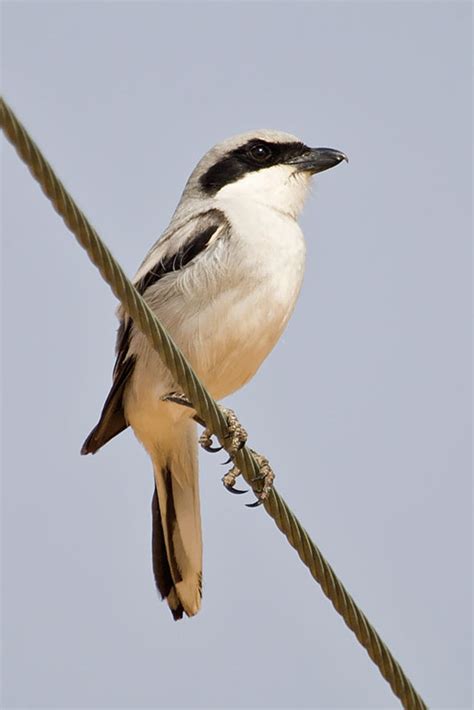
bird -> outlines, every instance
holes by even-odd
[[[147,253],[132,282],[165,327],[214,399],[221,400],[249,382],[279,339],[293,311],[302,284],[305,261],[305,242],[298,220],[309,190],[311,177],[348,159],[342,151],[328,148],[311,148],[290,133],[266,129],[241,133],[215,145],[200,160],[190,176],[167,229]],[[167,603],[175,620],[196,615],[202,604],[202,539],[198,472],[198,442],[196,418],[191,407],[182,406],[176,384],[155,350],[120,306],[112,384],[98,422],[82,445],[81,454],[94,454],[110,440],[130,426],[152,460],[155,487],[152,500],[152,566],[157,591]],[[229,409],[225,412],[238,449],[247,436]],[[207,429],[199,442],[212,451]],[[225,480],[231,490],[238,471]]]

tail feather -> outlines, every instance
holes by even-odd
[[[163,464],[161,455],[154,460],[154,469],[156,485],[152,503],[153,528],[152,541],[153,568],[156,585],[162,597],[166,599],[175,619],[181,619],[184,613],[189,616],[196,614],[200,607],[202,590],[202,546],[195,427],[188,428],[188,436],[183,437],[179,451],[168,456],[167,463]]]
[[[152,500],[152,556],[153,572],[157,588],[162,598],[168,600],[173,616],[175,620],[181,619],[183,615],[183,608],[174,591],[173,581],[167,555],[157,493],[156,486]]]

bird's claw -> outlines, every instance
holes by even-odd
[[[230,438],[230,446],[226,447],[230,457],[228,463],[231,461],[236,452],[244,446],[248,437],[247,433],[240,423],[234,411],[220,406],[221,411],[226,419],[227,425],[227,429],[226,440]],[[199,445],[208,452],[214,453],[222,450],[223,446],[215,447],[212,446],[212,433],[206,426],[204,421],[195,413],[193,417],[195,421],[203,426],[204,430],[199,439]],[[193,409],[193,406],[189,399],[184,394],[177,392],[170,392],[161,397],[162,401],[180,405]]]
[[[161,400],[166,402],[170,402],[184,406],[192,409],[192,405],[190,401],[183,393],[175,392],[170,392],[166,394],[161,396]]]
[[[251,504],[244,504],[249,508],[254,508],[258,507],[264,503],[263,499],[259,498],[256,501]]]
[[[159,397],[162,401],[180,405],[188,408],[193,409],[193,405],[189,399],[183,393],[175,392],[171,392]],[[194,413],[193,420],[205,428],[205,423],[197,413]]]
[[[246,431],[239,422],[233,410],[222,407],[220,408],[225,417],[227,422],[227,429],[226,440],[230,438],[230,446],[226,448],[230,457],[227,463],[231,462],[236,452],[245,445],[248,436]],[[199,439],[200,446],[209,452],[213,452],[220,451],[223,447],[216,448],[212,446],[212,433],[206,426]]]
[[[221,407],[220,408],[226,419],[228,430],[225,439],[231,439],[230,446],[225,448],[229,454],[229,458],[223,465],[232,462],[234,455],[246,444],[248,436],[246,431],[239,422],[233,410]],[[261,489],[256,495],[258,500],[246,506],[250,508],[256,508],[263,504],[267,498],[272,488],[275,476],[267,459],[253,450],[251,451],[258,464],[259,472],[254,480],[261,482]],[[208,452],[215,453],[223,450],[222,446],[216,447],[212,445],[213,441],[211,432],[200,418],[195,414],[193,419],[205,427],[199,439],[199,445]],[[236,494],[242,494],[248,491],[234,488],[237,477],[240,475],[240,471],[235,465],[222,478],[224,486],[229,492]],[[177,392],[171,392],[161,397],[162,400],[192,408],[194,407],[185,395]]]
[[[199,439],[199,443],[201,447],[205,450],[210,453],[216,453],[222,450],[223,446],[216,447],[212,446],[212,436],[209,430],[206,428],[201,435]]]
[[[221,407],[221,410],[227,421],[228,432],[225,438],[231,440],[230,445],[227,450],[230,456],[231,460],[237,451],[241,449],[246,444],[248,437],[247,431],[244,428],[240,423],[234,411],[227,408]]]
[[[272,489],[275,476],[267,458],[253,450],[251,450],[253,455],[256,460],[259,467],[259,473],[254,480],[263,482],[260,492],[256,494],[257,500],[251,504],[246,504],[247,507],[254,508],[263,504]]]
[[[234,466],[223,476],[222,481],[225,488],[230,492],[236,494],[240,494],[247,493],[247,490],[242,490],[234,488],[236,480],[241,474],[240,470],[235,466]]]
[[[261,490],[256,494],[257,500],[250,504],[245,505],[250,508],[256,508],[263,504],[267,498],[272,488],[275,476],[267,459],[253,450],[251,451],[259,467],[259,472],[254,480],[261,483]],[[233,466],[225,475],[222,479],[224,485],[227,490],[233,493],[242,493],[247,492],[234,488],[236,480],[241,473],[237,466]]]
[[[224,484],[224,486],[228,492],[235,494],[244,494],[248,492],[248,490],[236,489],[231,486]]]

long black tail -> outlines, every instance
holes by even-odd
[[[152,504],[153,525],[152,542],[153,569],[157,588],[162,597],[166,599],[174,618],[179,619],[185,614],[191,617],[199,611],[202,593],[202,542],[199,491],[197,445],[194,421],[187,421],[176,432],[178,436],[165,454],[163,450],[156,449],[153,456],[155,488]]]
[[[157,491],[155,486],[155,489],[152,500],[152,557],[153,571],[156,585],[162,599],[168,599],[172,593],[177,597],[175,588],[174,586],[167,554]],[[170,607],[174,619],[179,621],[183,616],[184,610],[182,605],[178,598],[175,608]]]

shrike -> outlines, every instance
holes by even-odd
[[[214,399],[221,399],[243,386],[254,374],[280,338],[294,307],[302,283],[305,259],[305,243],[297,220],[306,197],[311,176],[335,166],[347,157],[340,151],[324,148],[311,149],[292,135],[271,130],[260,130],[235,136],[213,147],[200,161],[191,175],[168,228],[146,256],[133,283],[177,343]],[[166,599],[175,620],[196,614],[200,608],[202,585],[202,545],[198,477],[198,449],[194,411],[177,403],[170,394],[178,389],[166,367],[130,318],[120,309],[113,383],[98,422],[82,446],[82,454],[94,453],[129,425],[150,456],[154,468],[155,490],[152,502],[152,547],[153,569],[158,592]]]

